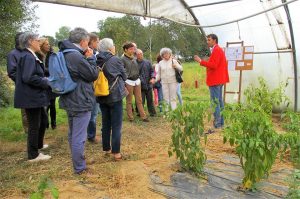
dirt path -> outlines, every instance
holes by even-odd
[[[45,140],[51,146],[45,152],[53,157],[50,161],[41,163],[28,164],[26,160],[26,143],[1,143],[1,154],[0,158],[1,168],[1,191],[0,196],[6,198],[25,198],[37,189],[41,176],[49,176],[59,190],[60,198],[163,198],[163,197],[149,190],[149,173],[154,172],[161,173],[167,180],[172,172],[169,166],[175,162],[175,158],[169,158],[167,154],[171,132],[168,122],[161,117],[151,118],[151,123],[145,123],[138,121],[131,123],[125,121],[123,126],[121,151],[125,157],[124,161],[115,162],[112,157],[105,156],[102,152],[100,144],[86,144],[86,154],[89,173],[79,176],[73,174],[71,163],[70,154],[67,142],[67,126],[59,126],[57,130],[47,132]],[[50,196],[47,192],[45,196]]]
[[[89,198],[93,199],[100,198],[156,198],[154,199],[166,198],[150,190],[150,181],[149,174],[154,173],[160,176],[164,183],[168,183],[171,175],[175,172],[174,165],[176,161],[174,157],[168,158],[168,150],[171,134],[171,128],[169,123],[162,117],[151,118],[151,122],[145,123],[138,121],[132,123],[125,121],[123,126],[121,150],[126,160],[115,162],[112,157],[105,156],[102,152],[100,144],[86,144],[86,154],[89,171],[88,173],[80,176],[74,175],[72,170],[70,154],[67,141],[67,126],[59,126],[57,130],[47,132],[46,141],[50,146],[45,153],[50,154],[53,158],[47,162],[31,164],[26,161],[26,143],[0,143],[0,162],[1,166],[0,173],[1,178],[0,185],[0,198],[28,198],[29,195],[36,190],[42,176],[46,176],[50,178],[58,189],[60,198]],[[234,154],[234,148],[229,146],[229,144],[223,144],[221,132],[215,134],[209,135],[206,148],[209,150],[208,159],[217,159],[222,154]],[[274,168],[291,168],[291,163],[277,163]],[[51,198],[48,190],[45,193],[46,198]]]

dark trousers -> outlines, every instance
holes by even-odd
[[[55,101],[56,103],[56,98],[52,99],[51,98],[49,106],[47,108],[47,114],[49,111],[50,109],[51,128],[52,127],[56,127],[56,108]]]
[[[146,100],[147,102],[147,108],[150,115],[152,116],[156,114],[156,111],[154,106],[153,95],[153,89],[150,89],[146,90],[141,90],[142,98],[142,103],[144,108],[145,102]],[[136,112],[138,113],[137,109],[137,105],[136,108]]]
[[[156,113],[154,106],[153,97],[153,89],[150,89],[146,90],[142,90],[142,101],[143,107],[145,103],[145,99],[147,101],[147,105],[148,111],[150,115],[155,115]]]
[[[96,124],[98,113],[100,112],[99,103],[95,102],[95,103],[91,112],[91,117],[88,125],[87,132],[87,136],[88,140],[94,140],[96,136]]]
[[[103,151],[107,151],[111,150],[113,154],[114,153],[120,153],[121,135],[123,112],[122,99],[121,101],[115,102],[111,104],[106,104],[100,103],[100,106],[102,114],[102,139]]]
[[[33,159],[37,157],[39,153],[38,150],[39,149],[43,148],[43,143],[45,131],[47,123],[47,115],[44,107],[39,107],[41,108],[35,108],[25,109],[28,121],[29,129],[28,127],[27,147],[28,155],[28,159]]]

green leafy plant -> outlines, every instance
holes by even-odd
[[[59,194],[58,190],[54,185],[52,181],[49,177],[45,176],[43,176],[38,186],[38,190],[30,195],[30,199],[43,199],[44,197],[44,192],[48,189],[50,190],[51,194],[54,199],[58,199],[59,198]]]
[[[243,185],[242,189],[251,189],[255,188],[255,183],[260,181],[263,177],[267,177],[272,166],[276,158],[280,145],[278,144],[279,136],[273,128],[271,117],[259,106],[254,104],[248,105],[244,105],[238,104],[226,109],[223,113],[228,125],[225,129],[223,139],[224,143],[229,141],[230,145],[236,147],[236,152],[239,156],[241,165],[244,171]]]
[[[205,144],[207,139],[204,133],[204,121],[207,117],[210,121],[210,115],[208,111],[210,104],[209,102],[201,102],[194,104],[189,104],[179,107],[172,112],[170,112],[168,116],[172,124],[172,132],[173,130],[172,138],[172,142],[170,146],[169,152],[169,156],[172,156],[174,152],[176,156],[179,160],[182,168],[184,169],[193,171],[197,173],[201,173],[206,160],[206,157],[204,149],[201,145],[201,136],[205,136],[203,137]]]
[[[255,87],[254,85],[250,85],[244,92],[246,99],[245,103],[248,104],[256,104],[260,106],[261,106],[262,110],[268,114],[271,115],[274,106],[277,105],[281,105],[279,104],[284,103],[288,106],[289,105],[289,101],[288,97],[284,94],[285,88],[287,84],[280,83],[279,87],[273,90],[270,90],[266,83],[266,81],[261,77],[258,78],[259,82],[259,86]]]
[[[289,178],[288,180],[289,184],[289,191],[286,197],[286,199],[293,199],[300,198],[300,170],[298,170],[296,169]]]
[[[288,111],[282,115],[283,127],[285,129],[289,132],[283,135],[282,136],[282,142],[284,146],[284,151],[288,148],[290,148],[291,161],[292,160],[298,169],[299,167],[300,169],[300,114],[292,111]]]

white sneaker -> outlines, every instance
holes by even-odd
[[[42,150],[46,149],[50,146],[48,144],[44,144],[43,146],[44,147],[39,150]]]
[[[29,160],[29,162],[34,162],[43,161],[51,159],[51,156],[49,155],[44,155],[43,153],[39,153],[39,155],[34,159]]]

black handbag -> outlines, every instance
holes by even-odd
[[[183,81],[182,75],[183,71],[178,71],[180,70],[175,69],[175,73],[176,79],[178,83],[182,83]]]
[[[175,68],[174,71],[175,69],[175,74],[176,80],[178,83],[182,83],[183,82],[183,78],[182,77],[183,71],[179,71],[179,70]],[[173,64],[173,58],[172,60],[172,66]]]

